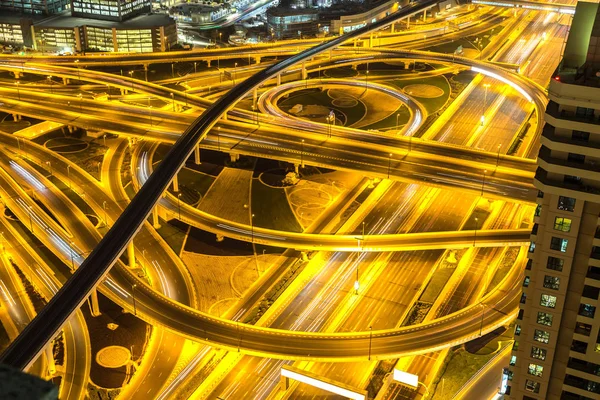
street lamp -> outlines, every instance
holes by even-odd
[[[170,96],[172,100],[172,111],[175,112],[175,108],[174,93],[173,94],[171,91]]]
[[[52,76],[47,76],[47,80],[49,81],[50,85],[51,94],[53,94],[53,85]]]
[[[79,102],[80,114],[82,111],[82,93],[80,93],[76,96],[79,98]]]
[[[399,123],[399,118],[400,114],[398,113],[397,112],[396,119],[396,130],[398,129]]]
[[[234,70],[233,83],[235,86],[235,81],[237,73],[237,67],[238,63],[236,62],[234,65]]]
[[[177,195],[178,203],[178,212],[179,220],[181,220],[181,207],[180,200],[182,193],[178,193]]]
[[[305,139],[302,139],[301,142],[301,159],[300,168],[303,168],[303,159],[304,147]]]
[[[368,90],[368,78],[369,70],[366,70],[365,77],[365,90]]]
[[[75,60],[75,62],[77,70],[78,77],[78,81],[81,81],[80,74],[79,64],[79,60]]]
[[[483,198],[484,192],[485,179],[487,171],[487,170],[485,170],[483,171],[482,182],[481,195]]]
[[[194,72],[196,75],[197,71],[197,62],[194,62]]]
[[[174,78],[174,64],[172,61],[171,66],[172,74],[172,78]]]
[[[477,246],[476,245],[476,237],[478,226],[478,219],[479,218],[475,217],[475,223],[474,236],[473,247]]]
[[[133,79],[133,77],[134,71],[132,70],[130,71],[129,72],[130,78]],[[134,90],[134,83],[132,79],[131,84],[131,89],[133,93]]]
[[[15,83],[17,90],[18,97],[18,101],[20,101],[20,93],[19,89],[20,81],[17,80]]]
[[[251,214],[251,242],[254,243],[254,230],[253,219],[254,221],[255,214]]]
[[[136,307],[135,294],[135,288],[138,286],[135,284],[136,283],[132,284],[132,298],[134,313],[134,315],[137,315]]]
[[[74,243],[72,240],[70,243],[69,251],[70,249],[71,267],[71,271],[73,271],[75,270],[74,259],[74,251],[73,249]]]
[[[220,131],[221,127],[219,125],[217,128],[217,137],[218,147],[218,151],[220,151]]]

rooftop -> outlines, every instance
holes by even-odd
[[[62,15],[56,18],[50,18],[35,24],[36,27],[57,28],[74,28],[80,26],[88,26],[104,28],[133,29],[141,29],[173,24],[176,22],[166,14],[148,14],[142,15],[120,22],[78,17],[73,17],[68,15]]]

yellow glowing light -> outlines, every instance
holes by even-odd
[[[365,400],[366,398],[365,394],[356,392],[318,379],[307,376],[291,370],[287,368],[282,367],[281,371],[281,375],[285,377],[299,381],[329,392],[352,399],[357,400]]]
[[[416,375],[405,372],[398,369],[394,369],[393,374],[393,380],[414,388],[418,388],[418,376]]]

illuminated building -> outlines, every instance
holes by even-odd
[[[546,110],[537,170],[534,183],[539,190],[527,266],[525,270],[520,308],[515,329],[515,341],[509,367],[505,371],[505,387],[507,398],[522,400],[540,399],[583,400],[600,398],[600,313],[598,301],[600,290],[600,75],[600,16],[597,3],[578,2],[561,64],[550,84],[548,94],[550,100]]]
[[[72,17],[83,17],[114,21],[121,21],[145,13],[151,12],[152,6],[151,0],[71,0]]]
[[[114,22],[70,17],[53,19],[33,25],[33,38],[35,49],[42,51],[66,51],[136,52],[166,51],[177,42],[177,34],[175,21],[164,14],[155,14],[147,16],[141,16],[122,22]]]
[[[23,13],[23,14],[44,15],[48,15],[62,12],[68,9],[69,4],[69,0],[33,0],[35,1],[27,0],[0,0],[0,10],[5,10],[0,13],[4,16],[4,11]]]
[[[278,8],[274,7],[267,10],[267,22],[275,38],[280,39],[300,38],[304,36],[313,36],[317,34],[319,16],[316,10],[308,8],[299,9],[285,8]]]

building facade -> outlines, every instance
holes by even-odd
[[[267,22],[273,36],[277,39],[298,39],[307,36],[309,37],[317,34],[319,17],[317,10],[308,8],[304,9],[280,8],[275,7],[267,10]]]
[[[70,4],[68,0],[0,0],[0,9],[0,13],[5,12],[3,11],[37,15],[49,15],[62,12],[68,9]]]
[[[123,21],[129,18],[146,13],[152,12],[152,4],[151,0],[71,0],[71,4],[72,16],[79,17],[99,19],[113,21]]]
[[[525,270],[520,308],[514,332],[515,340],[509,367],[504,371],[507,382],[505,398],[523,400],[585,400],[600,399],[600,313],[598,301],[600,293],[600,75],[600,48],[595,45],[600,43],[600,21],[597,3],[579,2],[561,64],[549,86],[549,98],[538,158],[538,166],[534,183],[539,190],[527,266]]]

